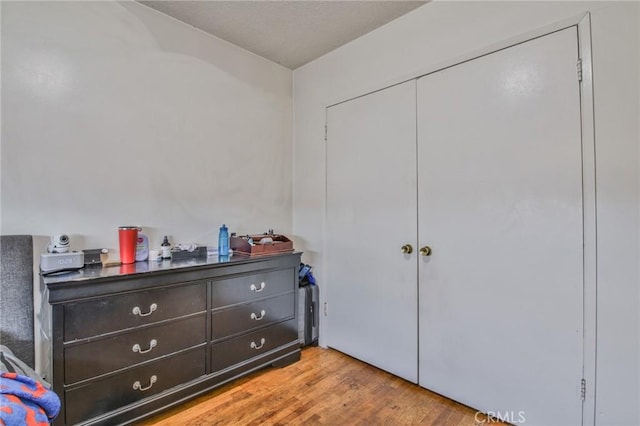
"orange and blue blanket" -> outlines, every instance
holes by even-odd
[[[19,425],[34,426],[48,426],[53,419],[57,416],[60,410],[60,400],[54,392],[46,388],[39,382],[31,378],[11,372],[2,372],[0,376],[0,425],[7,426]]]

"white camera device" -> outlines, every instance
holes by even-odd
[[[70,240],[68,235],[64,234],[57,234],[52,236],[47,248],[47,253],[41,253],[40,268],[43,274],[47,274],[64,271],[80,269],[84,267],[84,253],[70,251]]]
[[[64,234],[56,234],[51,237],[50,242],[47,247],[47,251],[50,253],[67,253],[70,248],[70,240],[68,235]]]

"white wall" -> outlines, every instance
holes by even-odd
[[[598,424],[640,424],[638,406],[639,394],[640,327],[638,319],[638,261],[640,257],[638,224],[639,210],[638,191],[638,32],[639,20],[637,3],[548,2],[432,2],[294,71],[294,233],[298,247],[305,252],[304,259],[315,266],[322,287],[332,285],[322,281],[325,180],[325,150],[324,137],[325,109],[328,105],[420,75],[502,41],[592,11],[596,131],[598,190],[598,329],[598,354],[596,392],[596,419]],[[321,325],[321,343],[326,330],[324,321]],[[624,49],[614,49],[624,39]]]
[[[640,353],[638,349],[640,328],[640,166],[640,3],[627,3],[624,7],[612,7],[593,12],[593,62],[595,110],[596,123],[595,127],[596,149],[598,239],[597,372],[596,414],[599,424],[640,424]]]
[[[117,226],[138,224],[150,237],[151,245],[159,245],[165,233],[174,241],[217,245],[218,227],[225,222],[233,232],[257,232],[270,228],[289,234],[292,228],[292,116],[291,71],[134,2],[2,2],[2,43],[1,230],[3,234],[24,233],[40,236],[36,244],[36,258],[48,235],[59,232],[69,233],[75,249],[105,247],[117,249]]]
[[[117,227],[121,225],[140,225],[154,247],[159,245],[164,234],[174,242],[217,245],[217,231],[222,222],[238,233],[259,232],[269,228],[290,235],[292,227],[292,114],[291,71],[134,2],[1,2],[1,6],[2,76],[1,107],[2,128],[0,143],[1,171],[0,226],[2,234],[34,234],[34,269],[37,275],[40,254],[52,233],[70,233],[73,249],[108,247],[118,256]],[[37,316],[41,300],[36,281],[34,296]],[[40,352],[39,334],[36,330],[36,353]],[[42,358],[36,358],[36,369],[42,369]]]

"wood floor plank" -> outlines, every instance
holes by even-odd
[[[471,408],[450,400],[332,349],[311,347],[303,349],[301,361],[282,368],[271,368],[262,370],[223,386],[180,406],[139,423],[140,426],[162,426],[187,425],[191,426],[228,425],[431,425],[472,426],[484,424],[498,425],[502,423],[490,422]]]

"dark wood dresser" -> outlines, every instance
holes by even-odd
[[[234,256],[227,263],[210,260],[155,263],[139,262],[133,265],[106,268],[90,267],[70,274],[40,278],[43,297],[40,321],[44,350],[49,363],[45,368],[45,374],[64,404],[55,424],[125,424],[151,415],[265,366],[282,366],[300,359],[297,314],[297,272],[300,261],[300,252],[253,258]]]

